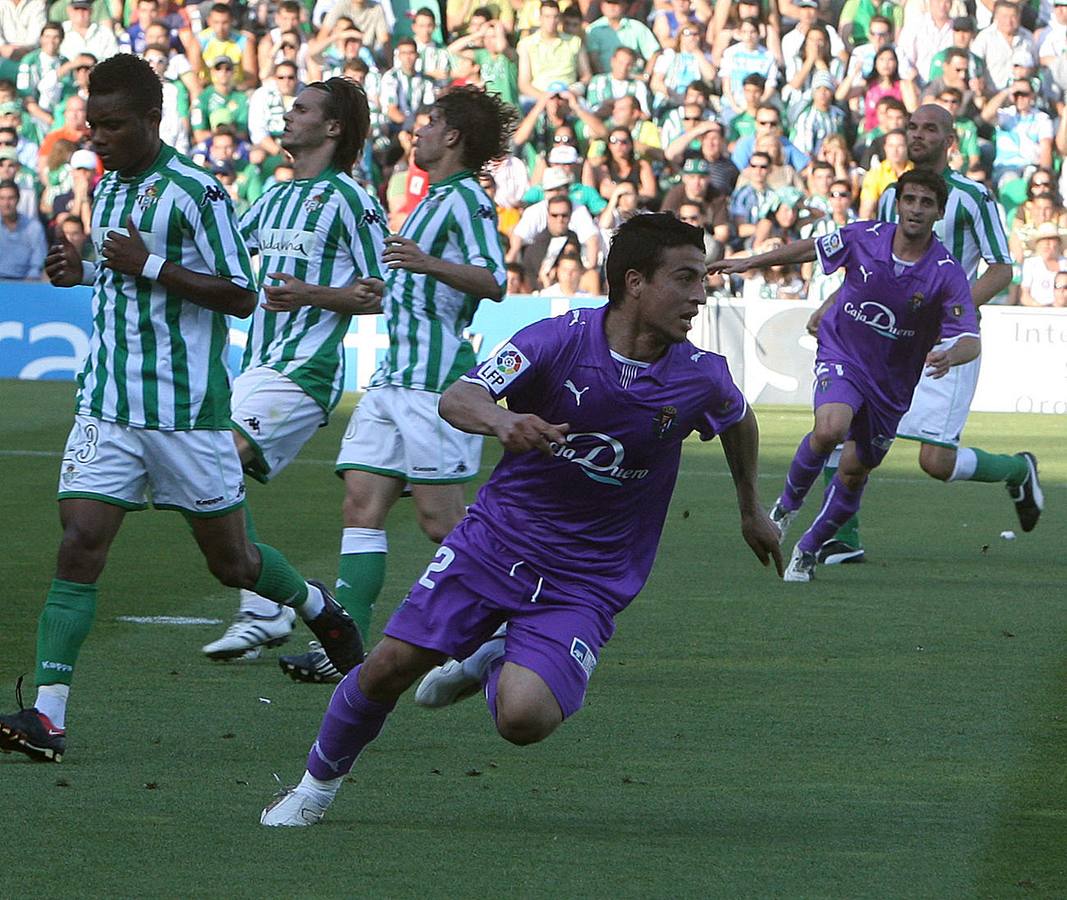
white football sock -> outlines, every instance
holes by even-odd
[[[318,617],[325,608],[325,604],[323,596],[319,588],[310,583],[307,583],[308,595],[307,600],[301,606],[297,607],[297,612],[303,621],[308,622]]]
[[[70,685],[55,684],[38,687],[37,696],[35,703],[35,708],[48,717],[57,728],[65,728],[65,711],[70,689]]]
[[[298,791],[312,797],[325,806],[329,805],[333,800],[343,781],[345,776],[330,780],[320,780],[311,775],[306,770],[304,775],[297,787]]]
[[[276,618],[281,611],[282,606],[247,589],[240,589],[240,611],[249,613],[259,618]]]
[[[976,472],[978,463],[977,455],[973,449],[969,448],[958,448],[955,463],[953,471],[948,480],[951,481],[970,480]]]

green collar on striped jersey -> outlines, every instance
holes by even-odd
[[[465,178],[470,178],[474,176],[473,170],[465,170],[459,171],[452,175],[445,178],[440,181],[431,183],[429,190],[432,192],[436,190],[455,183]]]
[[[116,172],[116,176],[120,182],[131,182],[140,181],[163,167],[176,155],[176,151],[166,143],[161,141],[160,146],[160,150],[152,164],[145,170],[130,176],[123,176]]]

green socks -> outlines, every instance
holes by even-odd
[[[359,627],[364,643],[368,642],[373,607],[384,583],[388,545],[385,532],[377,529],[346,527],[343,532],[336,593],[337,600],[343,606]]]
[[[256,543],[261,556],[261,570],[253,591],[258,594],[280,604],[297,608],[301,607],[308,599],[308,591],[306,582],[280,551],[266,544]]]
[[[38,626],[36,681],[37,686],[57,684],[71,685],[74,668],[81,646],[89,632],[95,615],[97,584],[84,584],[54,579],[48,593]]]
[[[970,448],[976,458],[976,467],[969,480],[981,482],[1005,482],[1012,486],[1017,486],[1025,480],[1030,472],[1024,457],[1015,455],[999,454],[994,454],[975,448]]]

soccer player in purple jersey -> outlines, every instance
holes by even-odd
[[[684,438],[696,430],[704,440],[719,436],[735,483],[743,537],[763,564],[783,570],[777,529],[757,501],[758,425],[721,356],[698,349],[685,339],[704,296],[704,244],[701,232],[666,213],[633,217],[616,232],[607,263],[609,305],[539,322],[519,332],[487,362],[470,371],[441,395],[440,415],[465,432],[497,436],[507,451],[463,520],[453,530],[386,626],[383,641],[337,686],[308,759],[305,777],[264,810],[260,821],[267,826],[304,826],[318,822],[363,748],[378,735],[399,697],[422,675],[449,657],[465,661],[467,681],[483,688],[500,736],[519,746],[543,740],[580,707],[601,649],[614,632],[614,617],[634,599],[649,575],[676,478]],[[505,622],[506,637],[487,640]]]
[[[980,351],[978,324],[965,272],[933,234],[934,223],[943,215],[949,189],[939,174],[916,170],[904,174],[896,184],[900,223],[859,221],[823,237],[801,241],[745,260],[716,263],[709,270],[734,274],[752,269],[819,259],[827,275],[844,266],[846,273],[838,300],[820,322],[815,366],[814,429],[802,439],[790,467],[783,492],[770,512],[783,537],[827,459],[839,443],[844,443],[840,467],[827,487],[821,512],[795,546],[785,573],[785,581],[806,582],[813,578],[819,548],[858,508],[869,473],[883,461],[924,368],[930,377],[942,378],[950,368],[976,358]],[[948,349],[932,350],[941,337],[959,339]]]

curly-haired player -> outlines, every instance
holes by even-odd
[[[438,544],[464,515],[463,483],[478,475],[482,437],[458,431],[438,417],[438,396],[476,361],[471,346],[461,335],[482,299],[502,300],[506,278],[495,207],[483,190],[476,175],[489,161],[504,156],[517,119],[516,110],[480,88],[460,85],[442,94],[431,108],[428,123],[415,132],[415,163],[428,172],[430,187],[427,195],[412,212],[398,235],[387,238],[383,261],[388,267],[383,305],[389,338],[388,349],[345,433],[336,467],[345,481],[344,522],[337,587],[339,600],[367,635],[373,605],[384,581],[387,546],[385,527],[386,516],[406,485],[410,485],[421,529]],[[313,646],[307,654],[280,658],[282,669],[297,681],[338,681],[341,675],[321,650]]]

